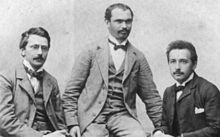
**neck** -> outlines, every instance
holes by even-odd
[[[41,67],[35,67],[30,64],[25,58],[23,61],[23,64],[30,69],[37,72],[39,70],[43,70],[43,68]]]
[[[186,83],[193,79],[194,75],[194,73],[193,71],[185,81],[179,81],[179,82],[175,84],[180,85],[186,86],[185,85]]]
[[[116,39],[119,44],[120,44],[125,40],[118,39]]]
[[[125,42],[126,44],[127,40],[128,39],[124,39],[122,40],[123,39],[118,39],[113,36],[110,34],[109,35],[109,39],[117,45],[120,45],[124,43]]]

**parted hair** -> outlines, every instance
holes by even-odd
[[[194,48],[193,44],[187,41],[181,40],[177,40],[172,42],[168,45],[166,53],[168,62],[169,62],[169,55],[172,50],[177,49],[186,49],[190,51],[191,55],[191,60],[194,65],[197,61],[198,59],[198,58],[195,47]]]
[[[125,4],[121,3],[116,3],[111,5],[106,9],[105,14],[105,20],[110,21],[112,16],[112,10],[116,9],[117,8],[124,10],[129,10],[131,13],[132,19],[133,17],[133,12],[129,6]]]
[[[26,45],[27,45],[29,36],[32,35],[37,35],[43,37],[45,37],[48,41],[48,46],[50,49],[50,39],[51,41],[49,34],[44,28],[40,27],[33,27],[35,28],[31,28],[23,33],[22,33],[20,42],[19,47],[21,49],[25,49]]]

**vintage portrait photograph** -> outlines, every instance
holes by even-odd
[[[220,131],[220,1],[202,0],[186,0],[182,1],[172,0],[89,0],[1,0],[0,7],[0,137],[220,137]]]

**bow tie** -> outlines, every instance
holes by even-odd
[[[176,92],[181,91],[186,87],[181,85],[176,87],[175,86],[175,90]]]
[[[32,70],[25,66],[24,65],[25,70],[31,77],[35,77],[36,79],[41,80],[43,77],[43,71],[41,71],[37,72]]]
[[[127,46],[125,45],[118,45],[110,40],[111,39],[108,39],[109,43],[112,43],[110,44],[114,45],[114,50],[121,49],[126,50],[127,48]]]

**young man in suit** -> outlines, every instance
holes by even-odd
[[[67,86],[63,95],[64,109],[68,127],[69,127],[71,136],[81,137],[81,132],[83,137],[108,137],[110,134],[119,137],[146,137],[146,133],[137,118],[136,107],[136,95],[137,93],[144,103],[145,103],[147,112],[155,127],[160,126],[162,102],[152,78],[152,74],[149,66],[144,54],[134,47],[127,39],[132,28],[133,14],[132,10],[127,5],[120,3],[109,6],[106,10],[105,15],[105,19],[109,32],[109,36],[104,38],[99,41],[87,46],[85,50],[80,55],[75,62],[70,80],[68,81]]]
[[[154,137],[211,137],[220,137],[220,93],[216,86],[210,82],[199,76],[195,73],[195,69],[197,65],[197,55],[196,51],[194,47],[191,43],[186,41],[179,40],[173,42],[169,44],[167,51],[167,57],[170,70],[172,77],[176,80],[175,84],[167,88],[164,93],[163,102],[162,127],[157,129],[154,134]]]
[[[50,37],[48,33],[45,29],[39,27],[37,28],[31,28],[22,34],[21,40],[19,46],[23,60],[14,67],[12,67],[1,73],[0,74],[0,137],[64,137],[67,135],[65,122],[63,110],[61,102],[59,88],[56,79],[43,69],[43,65],[46,60],[50,46]]]

